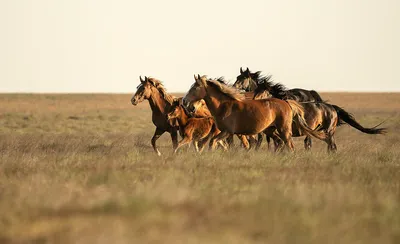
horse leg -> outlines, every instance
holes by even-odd
[[[199,148],[198,141],[193,141],[193,142],[196,152],[200,152]]]
[[[282,129],[278,131],[280,139],[282,140],[284,144],[289,150],[289,151],[293,152],[294,151],[294,147],[293,142],[291,135],[291,131],[290,129],[282,128]]]
[[[283,150],[284,146],[285,145],[283,141],[279,136],[278,134],[274,132],[270,137],[270,139],[271,137],[274,145],[274,152],[279,152]]]
[[[228,147],[225,142],[225,140],[220,140],[217,142],[221,147],[222,145],[222,147],[224,151],[228,151],[229,148]]]
[[[158,150],[156,146],[156,142],[161,135],[165,133],[165,131],[158,128],[156,128],[155,132],[151,140],[151,142],[153,149],[157,154],[159,156],[161,156],[161,154],[159,150]]]
[[[270,149],[270,143],[271,137],[267,135],[266,134],[266,138],[268,149],[269,151]]]
[[[263,140],[263,135],[264,134],[260,133],[258,134],[258,138],[255,150],[259,150],[260,147]]]
[[[304,140],[304,146],[306,150],[310,150],[312,146],[312,141],[311,137],[307,135],[305,139]]]
[[[201,153],[204,149],[205,144],[206,144],[209,139],[209,137],[206,137],[206,138],[199,140],[198,143],[199,151],[197,152]]]
[[[234,145],[234,141],[233,136],[234,136],[232,133],[231,136],[230,134],[226,140],[227,143],[229,148],[233,147]]]
[[[185,136],[178,144],[174,151],[175,154],[179,148],[186,144],[190,143],[192,140],[192,138],[190,136],[186,135]]]
[[[331,153],[335,153],[337,150],[337,148],[334,137],[334,131],[329,131],[331,132],[327,133],[327,137],[325,141],[328,145],[328,152]]]
[[[250,148],[253,148],[255,144],[256,146],[257,144],[257,138],[256,140],[255,135],[251,135],[247,138],[249,138]]]
[[[229,133],[225,131],[221,131],[220,133],[212,138],[210,142],[210,146],[209,146],[211,150],[214,150],[216,146],[216,143],[220,140],[222,140],[226,138],[230,135]]]
[[[247,150],[251,149],[250,148],[250,145],[248,140],[246,136],[242,135],[238,135],[238,136],[242,143],[243,147]]]
[[[173,148],[175,151],[178,145],[178,134],[177,129],[173,128],[172,128],[170,132],[173,146]]]

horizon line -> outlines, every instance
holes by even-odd
[[[29,95],[28,94],[36,95],[35,94],[39,95],[44,94],[53,94],[57,95],[70,94],[116,94],[114,95],[121,94],[132,94],[132,92],[110,92],[92,91],[94,92],[88,91],[81,91],[83,92],[78,91],[68,92],[69,91],[63,92],[54,91],[48,92],[17,92],[11,91],[13,92],[4,91],[0,91],[1,96],[2,95],[23,94]],[[388,91],[390,90],[376,91],[370,91],[366,90],[362,91],[363,90],[357,91],[348,91],[334,90],[326,91],[328,90],[322,91],[320,89],[319,93],[400,93],[400,90]],[[187,93],[184,91],[167,91],[170,93]]]

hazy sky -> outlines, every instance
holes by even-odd
[[[134,93],[139,82],[139,75],[147,75],[161,79],[169,91],[186,91],[193,82],[193,73],[206,74],[212,77],[223,76],[234,82],[241,66],[273,75],[277,81],[291,87],[300,87],[325,91],[400,91],[400,0],[264,0],[228,1],[206,0],[198,1],[100,0],[0,0],[0,92],[115,92]]]

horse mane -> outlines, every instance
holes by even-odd
[[[148,78],[148,80],[161,94],[164,99],[171,105],[172,105],[175,99],[175,97],[170,94],[166,91],[166,89],[160,80],[153,78]]]
[[[224,77],[222,76],[220,77],[219,77],[215,79],[214,80],[218,81],[219,82],[225,85],[228,85],[228,83]],[[211,79],[209,80],[213,80],[214,79]]]
[[[240,101],[244,99],[244,95],[242,94],[235,88],[227,85],[225,79],[222,77],[217,78],[219,79],[208,79],[207,81],[208,85],[210,85],[214,87],[224,94],[231,98],[235,100]]]
[[[274,84],[272,80],[272,75],[263,76],[259,70],[258,72],[254,73],[254,78],[256,81],[258,85],[258,87],[262,88],[264,90],[268,90],[269,93],[274,97],[281,99],[287,99],[287,93],[288,89],[283,84],[279,83]]]

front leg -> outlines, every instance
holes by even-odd
[[[153,149],[157,154],[159,156],[161,156],[161,154],[159,150],[158,150],[156,146],[156,142],[161,135],[164,134],[165,131],[158,128],[156,128],[155,132],[151,140],[151,142]]]
[[[216,145],[216,143],[220,141],[220,140],[224,140],[226,138],[231,134],[225,131],[221,131],[220,133],[212,138],[210,142],[210,149],[213,150],[215,149]]]
[[[177,130],[176,128],[172,128],[170,131],[172,141],[174,152],[177,148],[178,144],[178,137]]]

